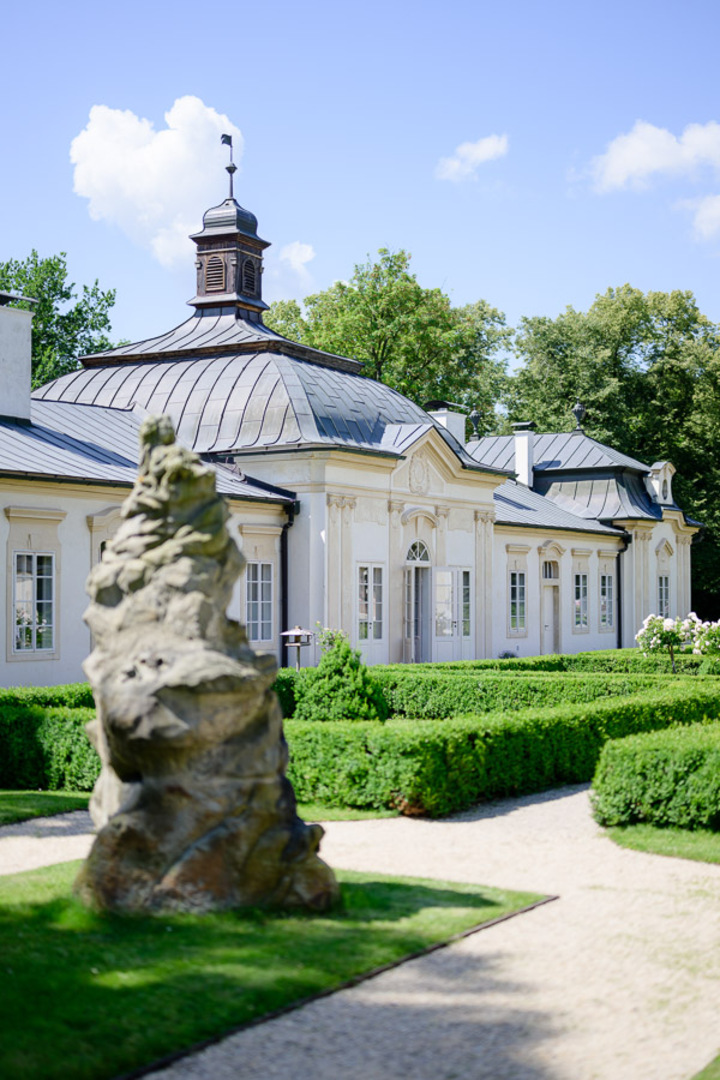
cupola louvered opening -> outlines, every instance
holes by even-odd
[[[205,274],[205,285],[206,291],[225,291],[225,265],[222,259],[218,256],[211,256],[206,263]]]
[[[256,268],[254,263],[251,259],[246,259],[243,265],[242,292],[252,295],[256,292]]]

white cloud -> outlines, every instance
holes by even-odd
[[[89,213],[94,220],[103,220],[119,226],[134,242],[150,249],[161,263],[167,266],[192,257],[188,234],[201,228],[201,214],[225,196],[227,181],[222,169],[228,160],[227,148],[221,145],[220,134],[232,134],[236,162],[242,157],[243,134],[229,119],[193,96],[184,96],[177,99],[165,116],[166,127],[156,131],[152,122],[131,112],[98,105],[92,107],[87,126],[71,143],[70,157],[74,167],[74,192],[89,200]]]
[[[283,246],[279,253],[279,259],[290,267],[291,270],[300,275],[307,275],[306,264],[315,258],[315,252],[311,244],[298,241],[294,241],[284,246]]]
[[[509,147],[509,141],[507,135],[490,135],[473,143],[469,142],[463,143],[457,147],[453,156],[440,159],[435,170],[435,175],[437,179],[459,182],[468,179],[475,179],[477,171],[480,165],[492,160],[506,155]]]
[[[720,124],[712,121],[704,125],[690,123],[679,137],[667,130],[639,120],[629,133],[620,135],[610,142],[604,154],[595,158],[590,165],[596,190],[602,192],[625,187],[645,188],[651,177],[658,175],[693,175],[701,166],[709,166],[720,172]]]
[[[685,200],[681,205],[687,207],[693,211],[693,224],[695,237],[699,240],[709,240],[720,233],[720,195],[712,195],[690,200]]]

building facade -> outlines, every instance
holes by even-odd
[[[81,368],[29,394],[29,313],[0,303],[0,372],[12,391],[0,429],[0,541],[6,549],[4,685],[78,680],[91,641],[81,620],[86,575],[119,522],[120,506],[134,475],[139,422],[147,414],[168,413],[174,420],[179,440],[217,467],[219,488],[229,499],[234,533],[247,561],[230,613],[245,622],[254,646],[283,655],[281,633],[295,626],[343,628],[370,663],[411,662],[562,652],[633,645],[635,632],[647,613],[686,614],[690,603],[690,543],[698,528],[672,501],[672,465],[646,466],[590,439],[583,431],[540,436],[521,424],[513,437],[465,440],[465,417],[440,401],[426,410],[363,374],[360,362],[292,343],[263,324],[262,257],[267,243],[258,236],[256,218],[230,197],[206,213],[196,244],[197,289],[189,319],[164,335],[81,359]],[[317,647],[303,650],[302,662],[315,663]]]

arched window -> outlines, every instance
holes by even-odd
[[[225,290],[225,265],[222,259],[218,256],[211,256],[206,263],[205,274],[205,287],[207,292]]]
[[[426,544],[421,540],[415,540],[411,544],[407,554],[407,562],[412,563],[430,563],[430,558]]]
[[[243,266],[242,291],[246,294],[253,295],[256,290],[256,268],[254,262],[250,259],[246,259]]]

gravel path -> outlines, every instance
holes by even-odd
[[[607,840],[590,818],[586,788],[566,788],[550,793],[492,804],[442,822],[402,819],[329,823],[322,851],[333,866],[459,880],[560,895],[560,899],[369,981],[234,1036],[153,1075],[154,1080],[470,1080],[688,1080],[720,1051],[720,867],[624,851]],[[17,844],[28,845],[29,856],[38,861],[42,844],[49,845],[45,862],[82,856],[72,845],[89,840],[70,831],[81,815],[62,815],[66,824],[40,837],[49,820],[0,829],[0,873],[20,869]]]

